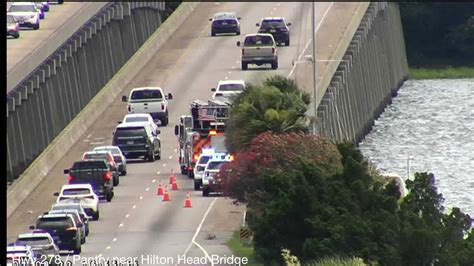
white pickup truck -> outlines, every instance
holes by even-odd
[[[256,33],[258,34],[249,34],[245,36],[245,39],[243,44],[239,41],[237,42],[237,46],[242,46],[242,53],[241,58],[242,70],[248,70],[248,64],[255,64],[259,66],[266,64],[271,64],[272,69],[278,69],[278,62],[277,49],[275,41],[271,34]]]
[[[166,126],[169,122],[168,107],[168,100],[172,99],[172,93],[165,95],[162,88],[158,87],[143,87],[141,88],[135,88],[131,90],[129,97],[125,96],[126,95],[122,96],[122,102],[128,102],[128,108],[127,106],[128,113],[146,113],[150,114],[155,121],[160,120],[162,126]]]

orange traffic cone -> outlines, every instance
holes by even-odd
[[[190,198],[190,194],[191,193],[187,192],[185,201],[184,206],[186,208],[190,208],[192,207],[192,203]]]
[[[170,201],[170,195],[168,191],[167,186],[165,186],[164,194],[163,197],[163,201]]]
[[[162,181],[160,179],[159,184],[157,190],[157,195],[161,195],[165,194],[163,192],[162,184]]]
[[[172,186],[172,190],[178,190],[178,185],[176,180],[173,180]]]

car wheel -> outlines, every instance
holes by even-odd
[[[113,186],[115,186],[119,185],[119,177],[115,176],[113,178]]]
[[[97,212],[93,213],[92,217],[94,221],[95,219],[95,221],[99,220],[100,216],[100,214],[98,210]],[[107,198],[108,200],[108,197]]]
[[[188,173],[185,166],[181,166],[180,169],[181,167],[181,174],[185,175],[189,174]]]
[[[35,30],[38,30],[40,27],[39,21],[38,23],[33,26],[34,31]]]
[[[155,160],[154,151],[153,153],[153,150],[151,154],[146,157],[148,157],[148,161],[150,162],[154,162]]]
[[[124,177],[127,173],[127,171],[121,171],[121,173]]]
[[[168,125],[169,121],[168,117],[167,116],[161,120],[161,126],[166,127]]]
[[[155,155],[155,159],[158,160],[162,159],[161,158],[161,149],[159,150],[157,155]]]
[[[86,231],[86,236],[89,236],[89,228],[87,226]]]
[[[81,253],[82,251],[81,243],[80,245],[79,243],[77,247],[76,245],[76,247],[73,251],[74,254],[77,255]]]
[[[247,70],[248,68],[248,63],[246,63],[242,62],[242,70]]]
[[[196,191],[201,189],[201,182],[195,179],[194,182],[194,190]]]
[[[63,4],[64,2],[64,0],[58,0],[58,4]]]
[[[211,31],[211,36],[216,36],[216,33],[213,31]]]
[[[277,69],[278,67],[278,61],[275,61],[271,63],[271,68],[273,69]]]
[[[240,30],[236,32],[236,35],[240,35],[241,34]]]
[[[13,37],[16,39],[20,37],[20,34],[18,33]]]
[[[188,177],[190,178],[194,178],[194,175],[193,171],[188,171]]]
[[[113,191],[112,193],[111,191],[107,193],[106,196],[106,201],[109,202],[112,200],[113,196]]]
[[[203,197],[208,197],[209,195],[209,188],[203,188],[203,189],[202,193]]]
[[[288,38],[285,42],[285,46],[289,46],[290,45],[290,41]]]
[[[83,244],[87,241],[86,240],[85,236],[81,238],[81,244]]]

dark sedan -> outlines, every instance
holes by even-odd
[[[215,36],[216,34],[227,33],[236,33],[236,35],[240,35],[240,17],[237,17],[235,13],[233,12],[223,12],[221,13],[217,13],[211,18],[208,20],[212,21],[211,32],[211,36]]]

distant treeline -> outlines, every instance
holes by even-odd
[[[434,68],[448,66],[474,66],[474,3],[466,2],[400,2],[400,9],[405,39],[408,60],[410,67],[423,67]]]

